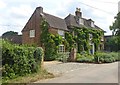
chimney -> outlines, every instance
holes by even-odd
[[[79,18],[83,17],[82,16],[82,12],[80,12],[81,9],[80,8],[76,8],[75,15]]]
[[[120,11],[120,0],[118,3],[118,14]]]
[[[43,13],[43,8],[40,6],[36,8],[40,13]]]

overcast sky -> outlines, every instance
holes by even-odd
[[[21,31],[34,11],[36,7],[41,6],[43,7],[43,11],[50,14],[57,16],[64,19],[68,14],[75,14],[76,7],[81,8],[82,13],[83,17],[88,19],[90,18],[95,21],[96,26],[97,25],[107,32],[105,35],[111,35],[111,33],[109,29],[109,27],[112,23],[114,20],[114,18],[118,12],[118,1],[120,0],[0,0],[0,37],[4,32],[9,31],[14,31],[19,33],[20,35],[21,33]]]

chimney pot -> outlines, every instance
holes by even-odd
[[[75,13],[76,17],[81,18],[82,16],[82,12],[79,12],[82,10],[80,8],[76,8],[76,9]]]

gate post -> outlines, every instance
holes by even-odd
[[[76,62],[76,50],[77,52],[76,48],[73,48],[70,53],[70,61],[74,62],[75,60]]]

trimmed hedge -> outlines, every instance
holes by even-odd
[[[37,72],[40,67],[41,59],[42,55],[43,57],[43,52],[42,48],[38,48],[25,46],[21,46],[9,43],[8,41],[4,41],[3,39],[2,44],[2,77],[5,79],[10,79],[14,78],[18,76],[24,76],[24,75],[32,73]]]

